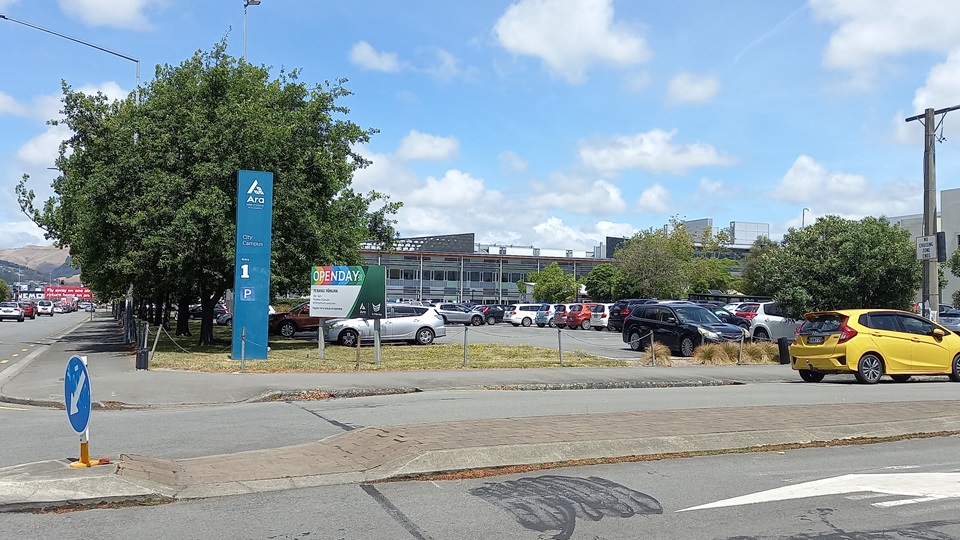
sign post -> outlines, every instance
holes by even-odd
[[[80,458],[69,466],[73,468],[86,468],[102,464],[109,463],[109,460],[99,459],[91,461],[89,455],[89,423],[91,408],[91,396],[89,375],[86,365],[86,357],[72,356],[68,362],[64,379],[65,391],[65,406],[72,429],[81,436],[80,441]]]
[[[234,293],[233,338],[232,359],[267,359],[267,354],[272,224],[273,174],[269,172],[240,170],[238,174]]]

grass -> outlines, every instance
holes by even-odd
[[[248,360],[244,362],[244,371],[257,373],[375,371],[434,370],[464,369],[464,352],[462,344],[434,344],[427,347],[403,344],[384,344],[381,348],[381,362],[376,362],[374,346],[365,345],[357,349],[328,344],[324,348],[324,358],[320,361],[317,342],[312,340],[290,339],[271,336],[269,343],[270,349],[267,360]],[[215,372],[234,372],[240,369],[240,361],[231,359],[231,328],[220,326],[214,326],[214,345],[210,347],[198,346],[199,322],[190,321],[192,337],[174,337],[163,333],[157,345],[157,351],[150,363],[151,369],[167,369]],[[467,369],[494,369],[560,367],[559,353],[555,350],[522,345],[476,343],[467,345]],[[626,361],[615,360],[587,354],[581,350],[564,351],[563,367],[620,367],[628,365]]]
[[[690,363],[706,365],[732,365],[737,364],[740,358],[740,342],[727,342],[718,344],[705,344],[696,349]],[[778,344],[770,342],[745,342],[743,344],[742,364],[779,364]]]

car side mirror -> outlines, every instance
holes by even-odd
[[[938,328],[934,328],[931,332],[931,335],[938,340],[942,339],[944,337],[945,333],[942,329]]]

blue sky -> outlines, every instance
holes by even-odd
[[[770,223],[772,237],[828,213],[856,219],[868,215],[897,216],[922,212],[923,125],[903,120],[930,108],[960,105],[960,0],[762,0],[641,2],[618,0],[487,0],[480,2],[361,0],[264,0],[247,10],[247,60],[279,69],[302,68],[302,80],[314,83],[345,77],[354,95],[344,100],[354,123],[381,131],[361,150],[374,164],[354,177],[357,189],[382,191],[405,203],[397,223],[401,236],[476,232],[477,241],[586,251],[604,239],[664,225],[673,215],[685,219],[713,218],[716,227],[739,221]],[[76,88],[121,97],[135,87],[135,63],[10,21],[0,20],[0,231],[0,248],[47,243],[16,205],[14,187],[24,172],[40,198],[49,195],[57,146],[65,133],[44,123],[57,115],[61,78]],[[142,83],[151,81],[157,64],[176,64],[227,36],[229,54],[243,55],[243,0],[0,0],[0,14],[94,43],[140,60]],[[960,188],[960,113],[946,114],[937,151],[937,189]]]

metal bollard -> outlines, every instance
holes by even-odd
[[[241,372],[244,371],[245,363],[245,325],[241,329],[241,363],[240,368]]]
[[[563,364],[563,360],[562,337],[562,333],[560,328],[557,328],[558,336],[558,342],[559,360],[561,367]]]
[[[463,367],[468,367],[468,333],[469,327],[465,326],[463,334],[464,335],[463,350]]]
[[[741,332],[740,345],[737,365],[742,365],[743,353],[744,340],[744,336]]]
[[[652,367],[656,367],[656,353],[654,335],[651,331],[650,337],[651,341],[651,365]]]

